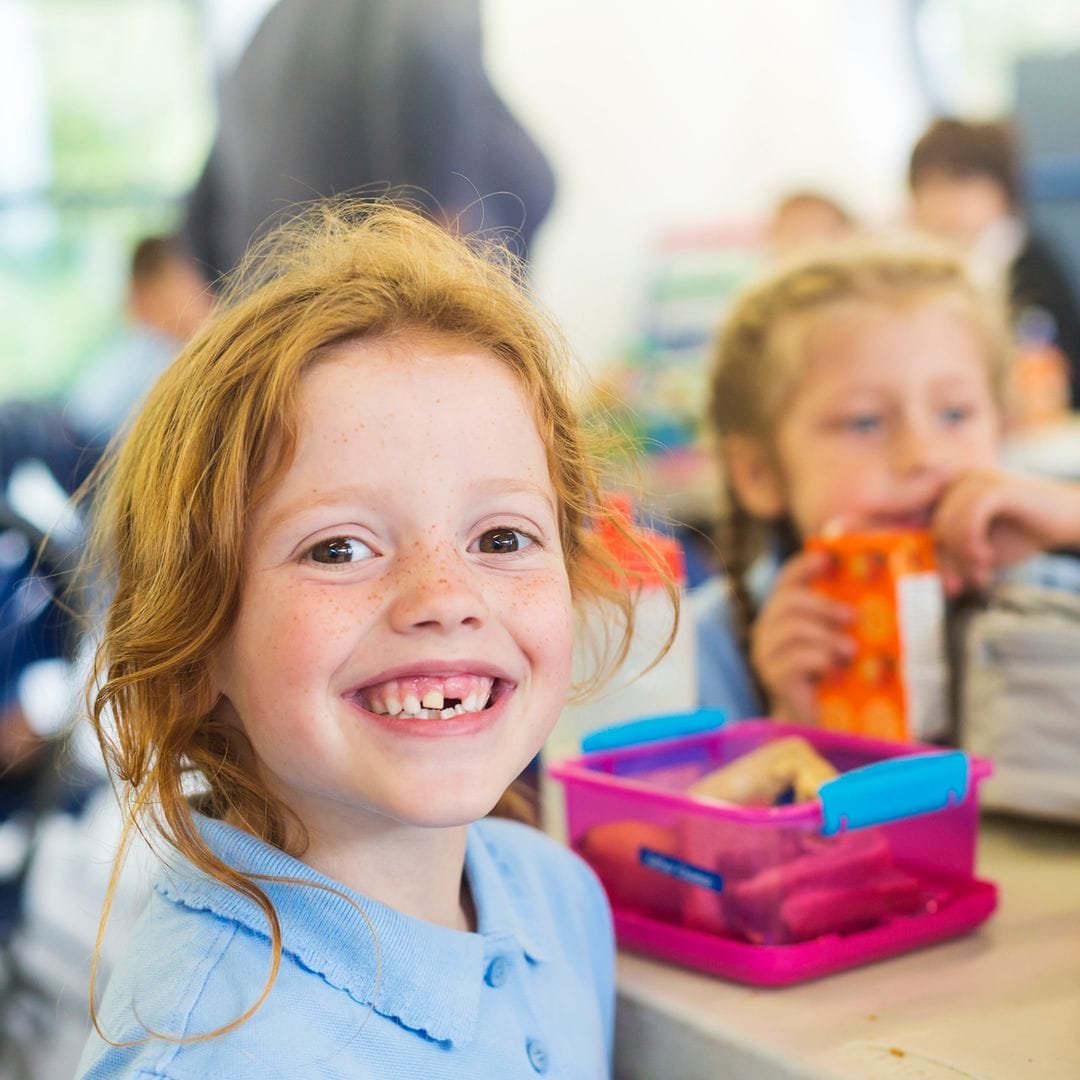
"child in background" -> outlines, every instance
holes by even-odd
[[[822,192],[807,189],[790,192],[779,200],[772,211],[767,230],[767,245],[770,257],[775,263],[788,260],[810,250],[846,239],[852,235],[857,226],[850,214],[836,200]]]
[[[1001,291],[1007,297],[1015,336],[1021,348],[1017,385],[1009,403],[1018,409],[1017,423],[1023,425],[1044,414],[1048,419],[1080,404],[1080,310],[1070,280],[1051,242],[1034,232],[1025,218],[1019,149],[1014,131],[1008,123],[997,121],[970,121],[949,117],[934,120],[916,142],[909,161],[908,178],[914,224],[939,240],[956,245],[977,282]]]
[[[158,383],[111,468],[101,510],[101,545],[115,589],[99,655],[94,719],[107,757],[128,788],[131,827],[155,827],[171,847],[165,872],[98,1009],[79,1076],[500,1077],[551,1071],[585,1079],[610,1073],[614,951],[610,915],[598,882],[578,858],[522,823],[483,819],[543,744],[563,705],[571,675],[571,605],[603,597],[619,606],[629,635],[633,609],[588,526],[603,513],[595,474],[561,383],[559,338],[522,295],[513,273],[410,212],[380,206],[357,215],[324,210],[326,225],[296,239],[291,228],[268,257],[255,261],[255,288],[236,294]],[[186,797],[196,780],[198,813]]]
[[[125,307],[126,322],[103,351],[86,366],[67,393],[66,417],[92,445],[103,444],[116,432],[167,365],[209,317],[214,297],[192,259],[184,253],[174,238],[166,236],[148,236],[139,241],[132,252]]]
[[[987,584],[1000,568],[1043,550],[1074,544],[1080,536],[1080,488],[997,471],[996,458],[1001,427],[1001,394],[1010,346],[998,312],[971,284],[958,261],[930,251],[855,247],[820,256],[777,273],[737,300],[719,338],[714,360],[709,416],[722,459],[729,509],[719,540],[726,577],[703,586],[691,603],[699,625],[699,679],[702,705],[725,708],[732,717],[768,714],[807,724],[817,721],[816,687],[823,677],[853,656],[852,609],[815,593],[811,582],[826,570],[825,552],[801,552],[802,541],[834,525],[846,530],[927,528],[935,537],[947,594]],[[1071,559],[1043,556],[1011,571],[1037,581],[1080,591],[1080,567]]]

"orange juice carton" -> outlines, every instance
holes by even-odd
[[[904,529],[811,537],[806,544],[807,550],[824,551],[829,557],[828,568],[813,586],[819,593],[852,606],[856,615],[849,632],[856,642],[856,652],[849,664],[822,679],[818,693],[820,723],[824,728],[902,741],[935,739],[948,733],[948,694],[944,620],[945,610],[944,593],[929,532]]]

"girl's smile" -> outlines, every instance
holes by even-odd
[[[315,835],[347,829],[460,825],[484,815],[538,750],[562,707],[570,679],[571,600],[546,452],[520,382],[503,362],[450,341],[415,336],[342,344],[303,376],[294,460],[252,516],[240,613],[216,666],[223,703],[249,738],[262,777]]]
[[[479,661],[449,662],[446,674],[434,674],[442,665],[424,665],[422,674],[406,669],[382,676],[371,683],[348,693],[345,698],[364,712],[386,720],[395,729],[405,733],[414,729],[419,735],[443,737],[448,735],[468,733],[495,721],[500,714],[499,709],[514,692],[515,685],[498,669]]]

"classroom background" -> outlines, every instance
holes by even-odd
[[[833,200],[864,227],[903,228],[908,215],[907,160],[916,138],[934,116],[1018,120],[1029,215],[1052,240],[1074,283],[1080,280],[1080,177],[1076,126],[1069,107],[1080,83],[1080,11],[1064,0],[1015,5],[996,0],[828,0],[810,5],[774,0],[748,6],[682,0],[620,4],[496,3],[481,4],[484,64],[495,89],[544,156],[556,180],[554,200],[535,233],[529,250],[533,286],[567,333],[582,365],[625,407],[621,425],[648,450],[679,450],[692,444],[704,346],[732,293],[763,263],[770,213],[788,193],[808,190]],[[270,6],[269,0],[5,1],[0,6],[0,79],[4,136],[0,156],[0,396],[19,399],[61,395],[114,344],[124,325],[132,248],[142,238],[174,230],[214,137],[220,86]],[[661,472],[645,479],[661,510],[695,511],[715,485],[702,464],[652,454]]]
[[[563,328],[582,369],[582,403],[627,444],[614,468],[639,507],[684,544],[691,585],[716,568],[709,542],[720,482],[701,428],[708,344],[734,294],[784,253],[778,211],[795,195],[815,203],[807,229],[899,234],[910,228],[909,158],[917,139],[937,116],[1013,124],[1024,185],[1021,212],[1051,248],[1080,309],[1080,7],[1072,0],[756,0],[596,0],[483,0],[479,7],[485,77],[554,180],[534,201],[478,188],[469,219],[476,226],[529,234],[528,273],[534,292]],[[0,575],[0,650],[5,684],[0,744],[0,934],[5,950],[26,912],[25,882],[42,813],[81,809],[94,783],[79,774],[43,784],[56,770],[47,742],[71,706],[54,668],[19,681],[31,657],[20,651],[20,628],[33,624],[39,656],[67,661],[76,649],[54,613],[47,577],[32,571],[36,545],[47,539],[45,568],[63,577],[81,541],[65,497],[89,464],[79,454],[58,461],[46,447],[52,422],[72,423],[91,446],[106,439],[203,315],[205,286],[176,261],[176,235],[219,131],[227,130],[230,79],[274,0],[0,0]],[[621,1058],[626,1076],[647,1076],[669,1052],[683,1055],[682,1076],[695,1077],[720,1055],[741,1076],[800,1076],[799,1054],[833,1076],[888,1075],[868,1056],[847,1061],[817,1038],[788,1038],[780,1059],[766,1046],[766,1030],[795,1020],[798,998],[771,1007],[737,987],[686,982],[683,973],[627,958],[621,971]],[[1031,395],[1006,442],[1010,465],[1080,480],[1080,428],[1060,364],[1036,348],[1013,393]],[[1076,905],[1078,840],[1076,827],[1019,825],[989,839],[1001,870],[1055,895],[1063,942],[1080,943]],[[1080,1043],[1052,1021],[1079,1007],[1075,986],[1034,1015],[1001,1020],[1027,1038],[1048,1031],[1061,1072],[1026,1072],[1020,1059],[1000,1076],[1067,1076],[1080,1069]],[[843,1031],[851,1000],[866,988],[837,979],[817,1001]],[[1058,965],[1049,922],[1028,925],[1040,957]],[[982,1036],[968,1013],[954,1025],[958,1059]],[[174,306],[163,314],[144,282],[167,280]],[[28,698],[34,702],[33,731],[4,723]],[[899,977],[905,993],[917,994],[921,974],[909,957]],[[0,1055],[0,1080],[38,1074]],[[719,1028],[701,1002],[736,1019]],[[860,1012],[874,1017],[887,1006],[870,1000]],[[1078,971],[1050,974],[1063,987]],[[357,174],[357,186],[385,178]]]

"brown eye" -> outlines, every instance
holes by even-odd
[[[497,554],[514,553],[530,545],[533,541],[524,534],[508,528],[498,528],[486,531],[480,538],[478,543],[479,551],[486,554]]]
[[[308,555],[311,561],[323,564],[341,564],[368,557],[373,553],[365,544],[355,538],[347,537],[335,537],[316,544],[309,550]]]

